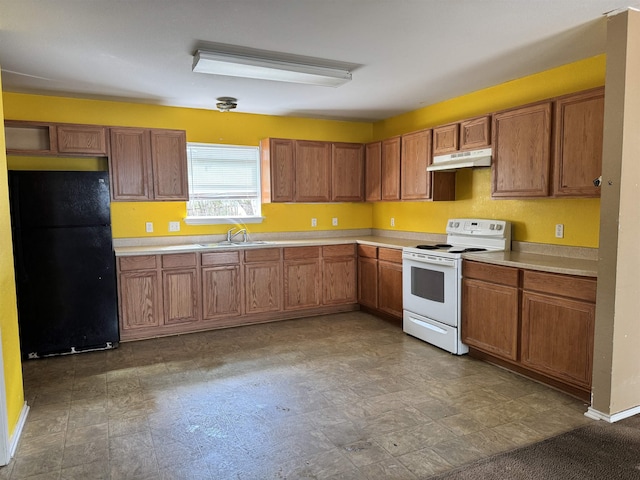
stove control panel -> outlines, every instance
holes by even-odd
[[[475,219],[450,219],[447,224],[447,234],[454,235],[473,235],[495,237],[504,237],[508,235],[507,230],[510,226],[509,222],[501,220]]]

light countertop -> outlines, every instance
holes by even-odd
[[[359,235],[355,236],[345,236],[295,239],[289,240],[280,239],[261,241],[247,245],[237,244],[225,245],[215,242],[144,245],[136,245],[118,246],[114,248],[116,256],[154,255],[159,254],[221,251],[225,250],[304,246],[317,246],[356,243],[387,248],[401,249],[405,247],[415,246],[421,242],[415,238],[392,237],[377,235]],[[563,274],[593,277],[597,277],[598,261],[592,256],[584,257],[559,254],[555,249],[550,248],[551,254],[533,253],[514,250],[505,252],[477,253],[463,254],[463,259],[478,261],[499,265]],[[546,253],[543,246],[538,250]]]

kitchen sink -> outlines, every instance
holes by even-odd
[[[241,241],[237,242],[229,241],[224,240],[219,242],[204,244],[199,244],[200,247],[206,248],[227,247],[231,246],[244,247],[258,246],[272,243],[273,242],[261,241],[258,240],[254,241],[246,241],[248,242]]]

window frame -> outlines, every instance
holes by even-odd
[[[184,220],[185,224],[192,225],[232,224],[253,224],[262,223],[264,216],[262,216],[262,211],[261,182],[261,171],[259,147],[255,147],[250,145],[240,145],[222,144],[199,142],[187,142],[187,158],[189,171],[191,168],[191,159],[188,153],[189,146],[225,147],[254,148],[258,148],[257,165],[257,191],[258,197],[257,199],[260,210],[260,215],[252,216],[200,216],[188,215],[188,204],[187,207],[187,214]],[[189,194],[189,199],[187,202],[191,201],[191,175],[188,176]]]

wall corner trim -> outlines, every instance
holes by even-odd
[[[17,449],[18,444],[25,425],[26,421],[30,408],[25,401],[19,417],[19,418],[13,433],[10,440],[10,458],[13,458]]]

